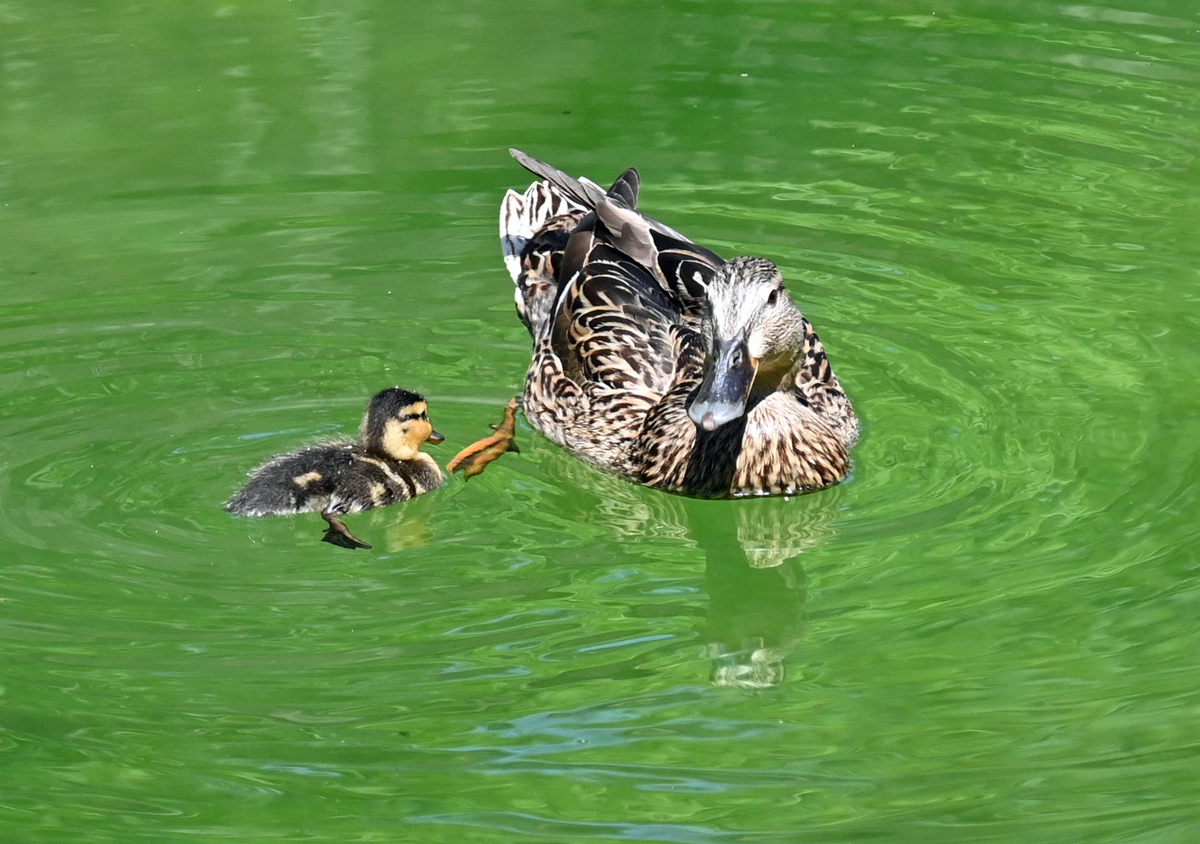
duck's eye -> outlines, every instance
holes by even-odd
[[[774,288],[770,293],[767,300],[767,306],[773,306],[777,303],[780,291],[779,288]]]

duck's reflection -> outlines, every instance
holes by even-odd
[[[583,505],[577,515],[580,520],[602,525],[623,545],[635,551],[649,539],[660,548],[664,542],[698,549],[704,554],[706,591],[710,600],[707,615],[700,628],[706,657],[711,661],[711,679],[715,685],[754,688],[772,687],[784,681],[786,658],[802,643],[806,630],[806,578],[801,556],[834,536],[832,527],[842,494],[836,487],[810,496],[709,501],[684,498],[641,488],[591,469],[569,456],[541,453],[542,466],[582,495],[575,502]]]
[[[801,644],[806,630],[806,578],[800,555],[829,535],[827,507],[809,507],[809,501],[759,500],[685,503],[692,538],[704,553],[706,587],[710,601],[707,619],[702,628],[705,655],[712,661],[711,678],[715,685],[760,688],[777,685],[785,679],[785,658]]]

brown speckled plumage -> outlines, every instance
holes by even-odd
[[[794,494],[838,483],[849,471],[848,452],[858,438],[859,423],[812,326],[793,304],[775,265],[761,258],[737,258],[727,261],[635,209],[640,181],[636,170],[626,171],[608,191],[513,150],[518,162],[543,179],[521,194],[509,190],[500,212],[505,261],[515,281],[518,313],[533,335],[534,351],[522,404],[529,422],[552,441],[600,467],[651,487],[701,497]]]

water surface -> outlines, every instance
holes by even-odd
[[[557,841],[738,842],[1191,841],[1197,827],[1198,459],[1197,151],[1200,147],[1200,8],[1152,2],[1133,8],[1042,3],[620,3],[571,12],[549,4],[308,2],[112,8],[16,1],[0,5],[5,96],[0,101],[0,608],[0,837],[7,841]],[[308,440],[353,433],[369,395],[397,383],[428,395],[444,459],[482,434],[521,385],[530,350],[499,255],[495,221],[502,192],[530,181],[505,152],[510,145],[601,182],[636,164],[644,179],[642,208],[724,255],[759,253],[778,262],[865,422],[847,484],[795,500],[694,502],[632,487],[587,468],[521,426],[522,453],[416,501],[354,517],[351,528],[376,548],[354,554],[320,543],[320,518],[231,520],[220,506],[254,464]]]

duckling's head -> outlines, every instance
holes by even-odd
[[[444,437],[433,429],[428,417],[426,400],[418,394],[396,387],[379,392],[371,401],[362,424],[362,441],[367,450],[397,460],[413,460],[426,442],[437,444],[443,442]]]
[[[703,322],[703,334],[707,357],[704,380],[688,408],[688,415],[696,425],[710,431],[744,414],[752,390],[775,390],[788,378],[803,350],[805,335],[805,320],[785,288],[780,271],[771,261],[755,257],[739,257],[728,262],[715,273],[707,288],[708,309]]]

